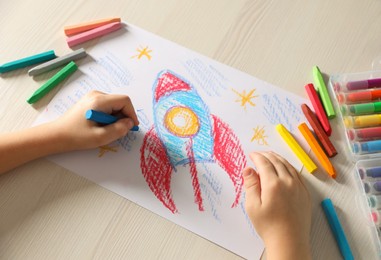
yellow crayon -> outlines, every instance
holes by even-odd
[[[344,123],[347,128],[359,128],[376,126],[380,126],[381,124],[381,114],[375,114],[371,115],[357,116],[351,117],[349,116],[344,118]]]
[[[290,132],[281,124],[276,125],[276,129],[283,139],[296,155],[309,172],[312,173],[317,169],[316,165],[312,160],[305,152],[297,142],[292,136]]]

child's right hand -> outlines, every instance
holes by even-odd
[[[249,167],[243,170],[244,183],[246,194],[246,210],[257,232],[261,237],[266,245],[267,259],[311,259],[309,242],[309,238],[311,223],[311,204],[309,192],[304,184],[300,175],[293,166],[280,156],[272,152],[265,152],[261,153],[252,153],[250,156],[257,170]]]

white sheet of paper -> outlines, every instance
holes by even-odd
[[[131,132],[124,138],[108,146],[110,150],[95,149],[88,151],[74,152],[48,157],[54,162],[106,188],[243,257],[250,259],[258,259],[263,251],[263,243],[253,228],[244,209],[244,191],[236,193],[235,185],[239,186],[217,162],[215,154],[218,149],[222,154],[222,158],[230,158],[223,163],[230,165],[235,152],[225,148],[213,140],[213,135],[206,136],[207,141],[213,145],[214,149],[198,145],[195,137],[193,143],[194,163],[181,162],[179,158],[190,155],[181,140],[189,141],[190,137],[180,136],[194,130],[192,118],[181,113],[171,122],[179,127],[189,127],[171,140],[183,150],[177,158],[171,157],[170,180],[170,193],[177,211],[171,210],[162,203],[147,184],[153,179],[145,179],[141,165],[141,160],[149,161],[158,159],[151,155],[141,159],[141,151],[144,138],[152,127],[155,134],[161,138],[164,148],[157,145],[160,155],[167,159],[170,155],[163,131],[169,131],[168,121],[164,124],[159,115],[169,116],[165,111],[154,115],[154,94],[159,75],[171,75],[182,80],[204,104],[207,109],[194,112],[199,116],[206,119],[217,118],[225,123],[230,130],[225,133],[227,139],[236,144],[236,149],[243,151],[246,156],[252,151],[273,150],[285,157],[299,170],[303,167],[275,130],[275,124],[282,123],[305,145],[296,131],[298,123],[304,119],[299,105],[309,101],[230,67],[224,65],[132,25],[127,27],[102,38],[89,53],[90,57],[81,63],[79,69],[64,85],[35,123],[39,124],[56,119],[88,92],[93,89],[109,93],[127,94],[131,97],[140,121],[140,131]],[[197,153],[208,150],[211,155],[208,162],[197,159]],[[172,97],[185,90],[165,92],[161,98]],[[194,186],[191,173],[197,174],[198,186]],[[238,193],[240,194],[238,204],[232,207]],[[165,105],[157,108],[158,110],[169,109]],[[155,168],[151,165],[147,168],[154,172]],[[172,100],[169,105],[180,105]],[[159,189],[160,196],[167,196]],[[247,156],[247,164],[253,166]],[[191,102],[190,109],[196,109]],[[213,134],[218,130],[212,127]],[[234,137],[238,137],[239,143]]]

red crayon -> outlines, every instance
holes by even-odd
[[[381,99],[381,90],[373,90],[369,91],[364,91],[356,92],[350,93],[352,92],[346,93],[342,93],[338,95],[338,101],[341,103],[352,103],[367,102]]]
[[[336,149],[335,148],[329,139],[327,135],[323,129],[321,125],[313,111],[305,104],[302,104],[301,106],[304,114],[319,140],[323,147],[328,157],[334,157],[337,153]]]
[[[313,84],[310,83],[305,86],[306,91],[312,104],[316,114],[324,130],[328,136],[330,136],[332,131],[332,130],[325,112],[320,100],[319,96],[318,96]]]
[[[353,129],[351,129],[347,130],[347,133],[348,137],[351,141],[355,140],[362,141],[377,140],[381,139],[381,127],[370,127],[372,128]]]

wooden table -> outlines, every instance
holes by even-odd
[[[303,86],[312,81],[312,67],[317,64],[326,75],[347,72],[357,72],[370,70],[372,61],[381,54],[381,0],[315,1],[290,0],[278,1],[219,0],[207,1],[164,0],[160,1],[140,0],[110,1],[92,0],[42,1],[17,1],[0,1],[0,63],[52,49],[61,54],[69,52],[63,32],[63,26],[80,22],[118,16],[127,21],[186,47],[302,96],[306,96]],[[236,255],[158,216],[99,186],[44,159],[40,159],[18,168],[0,177],[0,259],[239,259]],[[338,171],[338,179],[334,181],[321,171],[313,175],[303,172],[313,197],[313,215],[311,241],[314,259],[340,259],[340,253],[321,209],[319,201],[329,196],[334,202],[356,259],[375,259],[377,254],[356,203],[357,186],[354,180],[353,164],[348,157],[344,141],[334,119],[332,139],[339,153],[333,161]],[[7,132],[30,127],[51,97],[43,100],[36,108],[24,102],[31,93],[46,80],[46,76],[31,78],[26,75],[27,69],[22,69],[0,76],[0,132]]]

